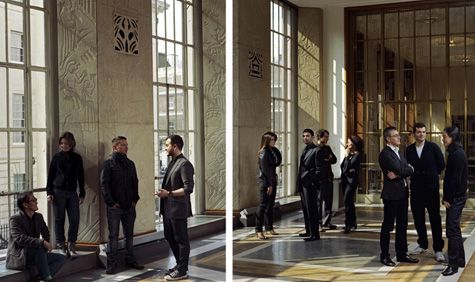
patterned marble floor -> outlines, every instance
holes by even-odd
[[[234,281],[241,281],[386,281],[457,281],[464,269],[460,269],[459,275],[444,279],[440,274],[445,266],[435,261],[433,252],[429,251],[423,254],[414,256],[420,259],[420,264],[410,264],[398,263],[395,268],[383,266],[379,261],[379,236],[382,217],[382,208],[357,207],[358,230],[347,235],[342,232],[344,215],[339,215],[333,219],[333,223],[337,224],[339,229],[321,233],[321,240],[307,243],[298,237],[298,233],[303,231],[303,217],[301,212],[297,212],[287,215],[280,221],[276,223],[276,229],[280,235],[273,236],[268,240],[259,240],[255,237],[253,228],[244,228],[235,231],[233,244],[234,260]],[[469,258],[474,251],[475,245],[475,239],[473,235],[475,228],[475,211],[468,210],[463,213],[462,231],[465,242],[466,254]],[[408,238],[409,250],[413,250],[417,245],[417,237],[412,222],[409,222]],[[394,256],[394,234],[392,234],[392,242],[390,250]],[[445,215],[445,210],[440,213]]]

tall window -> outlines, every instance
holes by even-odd
[[[293,93],[295,66],[294,64],[296,39],[293,31],[294,29],[295,13],[294,9],[284,3],[274,0],[271,3],[271,89],[271,114],[272,130],[277,134],[278,138],[276,145],[282,152],[283,162],[279,172],[279,182],[277,188],[277,197],[292,195],[291,165],[296,165],[291,163],[291,148],[296,144],[291,144],[292,128],[293,119],[292,112],[294,102]]]
[[[47,158],[47,132],[46,115],[47,111],[46,102],[46,95],[49,85],[47,78],[48,67],[46,63],[46,33],[45,24],[47,12],[47,5],[53,1],[30,0],[16,1],[0,0],[0,195],[0,229],[8,225],[8,219],[15,211],[15,200],[18,193],[30,189],[37,190],[46,186]],[[37,194],[41,205],[42,197],[42,193]]]
[[[427,139],[437,143],[445,153],[440,137],[442,131],[447,125],[455,124],[459,126],[463,134],[463,144],[469,160],[469,190],[471,197],[475,197],[475,110],[473,106],[475,101],[475,85],[474,81],[475,73],[475,5],[466,5],[467,1],[444,3],[421,4],[414,6],[409,3],[376,10],[366,10],[362,8],[350,10],[349,27],[351,27],[349,36],[350,72],[351,82],[347,91],[354,96],[350,102],[355,118],[349,126],[364,138],[366,160],[363,164],[363,179],[362,192],[368,193],[382,189],[381,173],[378,163],[378,154],[384,144],[382,133],[384,128],[391,125],[397,127],[402,135],[401,150],[414,141],[411,133],[415,122],[426,123]]]
[[[194,139],[195,135],[194,104],[196,92],[195,85],[194,58],[195,48],[193,29],[194,21],[194,4],[192,0],[152,0],[152,12],[153,74],[154,128],[155,144],[155,180],[156,189],[160,186],[168,164],[168,159],[164,147],[166,137],[171,134],[179,134],[184,138],[185,146],[183,151],[193,164],[195,157]],[[194,192],[191,199],[194,200]]]

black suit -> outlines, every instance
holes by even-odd
[[[298,191],[301,197],[301,201],[305,224],[305,228],[308,235],[318,237],[319,233],[318,226],[319,216],[318,212],[319,208],[318,202],[320,190],[318,186],[318,182],[316,173],[318,148],[312,143],[307,145],[302,154],[300,159],[299,172],[297,178],[297,183]]]
[[[356,213],[354,201],[354,198],[358,184],[361,160],[361,152],[355,152],[354,154],[350,154],[346,156],[340,166],[341,170],[342,189],[344,194],[345,216],[345,225],[347,228],[356,227]]]
[[[397,257],[405,257],[407,253],[407,227],[408,221],[407,217],[408,211],[408,189],[405,178],[409,176],[413,173],[413,168],[409,166],[405,158],[400,153],[399,156],[387,145],[381,152],[379,156],[379,162],[384,178],[383,189],[381,195],[384,205],[384,220],[381,229],[380,239],[381,255],[381,259],[390,257],[389,251],[390,233],[394,228],[394,220],[396,220],[396,251]],[[390,171],[396,174],[398,177],[394,179],[389,179],[387,175]]]
[[[418,243],[421,248],[428,249],[428,244],[427,231],[425,221],[425,209],[427,209],[432,230],[433,244],[433,248],[435,252],[442,251],[444,244],[442,237],[442,229],[440,211],[439,175],[445,167],[445,163],[443,155],[439,147],[434,143],[425,140],[420,158],[417,153],[415,143],[407,147],[406,152],[407,161],[414,167],[414,172],[411,176],[411,182],[410,187],[411,191],[410,200],[414,222],[418,235]]]
[[[171,161],[167,168],[162,185],[162,188],[169,191],[177,190],[183,188],[185,192],[185,196],[176,196],[161,198],[160,207],[160,212],[163,216],[164,228],[164,235],[171,248],[177,263],[177,270],[181,272],[187,272],[188,268],[190,249],[190,244],[188,236],[187,223],[187,218],[192,215],[191,210],[190,195],[193,191],[194,185],[193,177],[194,173],[193,165],[181,154]]]
[[[337,163],[337,158],[332,151],[331,147],[327,145],[319,146],[320,150],[317,159],[317,176],[320,182],[320,186],[319,209],[320,224],[324,226],[329,226],[331,223],[332,212],[333,192],[333,180],[334,176],[332,170],[331,165]]]

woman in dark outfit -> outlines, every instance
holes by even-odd
[[[58,246],[66,256],[77,255],[75,245],[77,239],[79,223],[79,205],[83,203],[85,195],[85,187],[83,163],[82,157],[74,151],[76,143],[73,133],[65,132],[59,137],[59,143],[60,151],[53,156],[49,169],[47,183],[47,189],[48,201],[53,203],[54,208],[56,241]],[[66,245],[64,230],[65,214],[67,210],[69,220],[68,241],[68,245]],[[79,185],[79,197],[77,191]]]
[[[281,161],[281,155],[279,151],[275,146],[275,143],[278,137],[272,132],[266,132],[261,139],[261,148],[258,153],[259,171],[259,186],[260,204],[256,213],[256,226],[255,230],[258,239],[267,239],[263,232],[263,225],[265,224],[266,233],[272,235],[279,235],[273,228],[273,210],[275,201],[276,193],[277,180],[276,167],[280,165]]]
[[[446,209],[446,233],[448,240],[448,267],[441,273],[445,276],[453,275],[458,272],[458,267],[465,267],[465,255],[460,226],[461,216],[467,197],[466,195],[468,166],[467,159],[461,143],[461,139],[459,130],[455,125],[444,129],[442,136],[442,140],[448,152],[447,162],[444,180],[443,193],[443,200],[442,202]]]
[[[356,219],[356,213],[354,201],[354,198],[358,184],[359,178],[360,165],[361,163],[362,139],[356,135],[352,135],[348,140],[347,147],[347,155],[342,162],[340,167],[342,172],[341,176],[342,182],[342,188],[344,197],[345,213],[345,224],[344,233],[348,233],[357,228]]]

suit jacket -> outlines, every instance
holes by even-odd
[[[434,143],[426,140],[420,158],[417,154],[415,143],[408,146],[406,150],[406,155],[408,163],[414,167],[414,172],[411,176],[411,184],[410,186],[411,190],[419,190],[430,189],[439,190],[439,176],[445,167],[444,157],[439,147]]]
[[[358,185],[360,169],[361,159],[361,153],[359,152],[354,153],[356,154],[346,156],[340,165],[341,171],[342,186],[344,187],[349,184],[353,187],[355,187]]]
[[[334,177],[331,166],[337,162],[337,158],[332,151],[331,147],[327,145],[319,146],[320,145],[316,146],[319,147],[320,151],[317,160],[317,174],[320,181],[327,181],[332,182]]]
[[[301,192],[303,187],[308,188],[317,188],[317,185],[320,180],[321,176],[319,173],[320,169],[323,165],[324,152],[321,149],[321,148],[312,143],[307,145],[302,154],[300,160],[299,171],[297,179],[297,183],[298,191]]]
[[[191,208],[190,195],[193,191],[194,187],[194,170],[193,166],[189,160],[181,154],[169,164],[162,184],[162,188],[169,191],[173,191],[183,187],[186,195],[177,197],[177,196],[162,198],[160,198],[160,214],[165,217],[172,219],[183,219],[192,216]]]
[[[10,218],[10,234],[6,262],[6,268],[22,270],[26,268],[26,248],[44,248],[43,241],[40,237],[40,234],[45,241],[50,241],[50,233],[41,213],[34,213],[31,219],[21,210],[18,214],[14,215]]]
[[[260,183],[261,187],[271,187],[269,186],[276,187],[277,185],[277,176],[276,171],[277,163],[282,162],[278,160],[276,155],[271,147],[265,147],[263,150],[259,151],[259,175]]]
[[[399,200],[409,197],[408,188],[404,179],[409,176],[413,173],[413,169],[409,165],[403,155],[399,152],[400,158],[388,145],[379,153],[379,162],[382,172],[384,176],[383,189],[381,195],[382,198],[388,200]],[[392,180],[387,177],[389,171],[394,172],[398,177]]]

